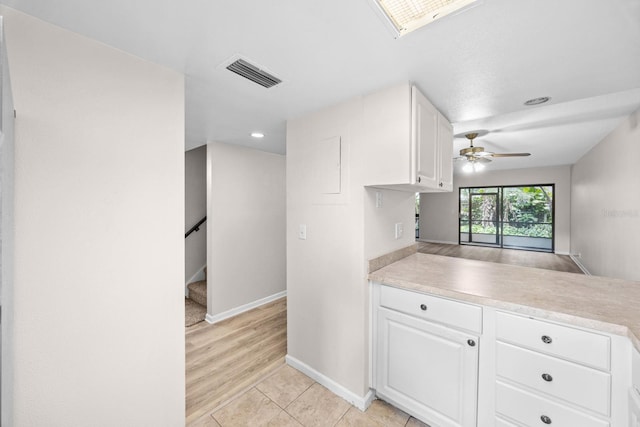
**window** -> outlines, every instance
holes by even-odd
[[[554,248],[554,184],[544,185],[481,187],[472,187],[460,188],[459,199],[459,244],[465,244],[553,252]]]

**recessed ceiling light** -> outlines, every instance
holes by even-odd
[[[255,132],[251,133],[251,135],[253,138],[263,138],[265,135],[262,133],[258,132]]]
[[[388,19],[393,26],[396,32],[398,37],[402,36],[421,27],[473,3],[478,0],[373,0]]]
[[[538,97],[540,98],[536,98],[530,99],[524,102],[524,105],[528,106],[532,106],[542,104],[547,102],[552,98],[548,97]]]

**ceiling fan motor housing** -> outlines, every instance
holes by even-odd
[[[471,146],[471,147],[464,148],[460,150],[460,155],[465,156],[476,155],[474,154],[484,152],[484,147],[475,147]]]

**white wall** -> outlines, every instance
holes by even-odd
[[[640,280],[640,264],[637,259],[640,252],[640,192],[637,187],[640,182],[640,111],[636,111],[626,119],[609,135],[578,161],[572,168],[571,253],[581,255],[580,262],[594,275],[613,277],[631,280]]]
[[[214,316],[284,291],[286,287],[286,274],[285,229],[286,221],[285,156],[227,144],[210,143],[207,150],[208,168],[208,295],[208,314]]]
[[[15,185],[14,176],[14,155],[15,151],[14,130],[14,112],[6,50],[3,28],[0,28],[0,36],[2,40],[1,59],[2,64],[1,73],[1,97],[2,107],[0,134],[0,212],[1,216],[0,233],[1,254],[0,271],[0,292],[2,311],[0,345],[1,384],[0,397],[0,424],[4,426],[13,425],[12,404],[13,377],[12,373],[13,357],[12,349],[13,345],[13,287],[9,285],[14,282],[14,189]],[[0,23],[4,20],[0,16]]]
[[[389,253],[389,252],[406,247],[413,243],[415,239],[415,193],[402,191],[383,190],[376,188],[366,188],[365,195],[365,260],[367,261]],[[403,223],[403,238],[395,239],[395,223]],[[382,192],[382,207],[376,207],[376,192]]]
[[[184,274],[184,76],[2,6],[16,111],[15,192],[15,248],[13,376],[13,426],[176,426],[184,424],[184,310],[182,281]]]
[[[207,205],[207,149],[205,145],[185,152],[185,233],[206,215]],[[207,223],[206,222],[200,226],[200,230],[189,235],[185,240],[185,284],[195,276],[206,264],[206,257],[207,253],[206,248]]]
[[[367,280],[367,260],[413,244],[413,194],[383,190],[383,208],[375,208],[375,189],[364,189],[364,175],[369,175],[366,162],[368,146],[367,127],[363,125],[363,98],[358,98],[287,123],[287,282],[288,304],[288,355],[336,383],[352,397],[363,398],[368,391],[368,342],[369,294]],[[322,194],[317,185],[317,174],[322,168],[315,153],[319,144],[334,137],[341,137],[341,192],[334,194]],[[405,222],[405,238],[396,240],[393,236],[395,222]],[[298,237],[300,223],[307,226],[307,239],[301,241]]]
[[[458,227],[459,187],[468,187],[510,185],[555,184],[555,252],[561,254],[569,254],[571,246],[570,224],[571,212],[571,167],[566,166],[490,171],[472,174],[455,174],[454,179],[454,188],[452,193],[425,193],[421,194],[420,211],[420,239],[432,241],[458,243]]]

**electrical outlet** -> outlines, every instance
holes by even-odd
[[[403,237],[403,223],[396,223],[395,226],[395,239],[399,239]]]
[[[298,238],[301,240],[306,240],[307,236],[307,229],[305,224],[300,224],[299,227],[299,233]]]

